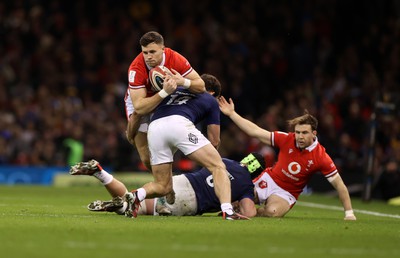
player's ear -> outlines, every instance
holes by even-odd
[[[313,132],[313,140],[317,139],[316,138],[317,132],[316,130],[313,130],[312,134]]]

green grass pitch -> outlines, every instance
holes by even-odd
[[[192,217],[163,217],[141,216],[136,219],[131,219],[111,213],[96,213],[87,211],[86,204],[97,199],[111,199],[103,186],[61,186],[0,186],[0,243],[1,257],[17,258],[22,257],[55,257],[59,258],[66,257],[192,257],[285,257],[400,257],[400,207],[392,206],[379,202],[364,203],[353,198],[353,206],[356,211],[357,221],[344,221],[339,200],[334,197],[328,197],[319,195],[301,196],[300,201],[284,219],[254,218],[250,221],[224,221],[214,214]]]

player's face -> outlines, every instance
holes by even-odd
[[[145,63],[151,67],[154,67],[161,64],[163,57],[164,47],[165,46],[154,43],[151,43],[144,47],[144,46],[141,47],[145,62],[147,62]]]
[[[296,125],[294,129],[295,129],[295,136],[296,142],[299,148],[303,149],[306,148],[312,144],[314,140],[316,135],[316,131],[313,131],[311,127],[311,125]]]

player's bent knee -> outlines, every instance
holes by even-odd
[[[278,210],[278,207],[273,206],[269,206],[265,208],[264,212],[267,217],[278,218],[284,217],[285,213],[281,212],[279,208]]]

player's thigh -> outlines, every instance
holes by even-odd
[[[135,144],[140,156],[144,155],[149,156],[148,142],[147,139],[147,133],[141,132],[137,132],[134,139],[135,140]]]
[[[220,167],[225,167],[225,166],[219,153],[212,144],[208,144],[188,155],[189,158],[202,166],[207,168]]]
[[[148,147],[151,157],[150,161],[151,165],[157,165],[167,163],[172,163],[174,154],[177,150],[175,146],[171,142],[171,138],[174,133],[176,133],[176,126],[172,122],[170,126],[167,125],[168,119],[157,119],[150,124],[147,137],[148,141]],[[169,130],[165,130],[166,127]]]
[[[269,196],[265,203],[265,208],[268,213],[277,217],[282,217],[289,211],[291,207],[287,200],[277,195],[273,194],[270,196]]]

